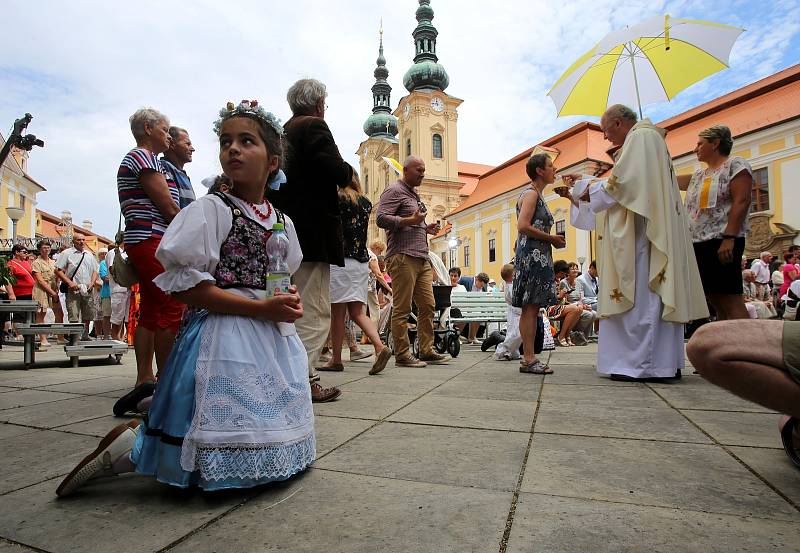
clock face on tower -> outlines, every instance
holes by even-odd
[[[406,118],[407,120],[410,114],[410,104],[407,103],[404,108],[403,112],[405,120]]]
[[[432,109],[436,112],[441,112],[444,108],[444,104],[441,98],[435,97],[431,99],[431,105]]]

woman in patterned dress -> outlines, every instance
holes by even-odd
[[[31,272],[36,282],[33,289],[32,296],[39,304],[39,309],[36,314],[36,323],[43,323],[48,307],[53,310],[56,322],[60,323],[63,319],[59,297],[58,281],[55,275],[55,262],[50,258],[51,246],[50,241],[44,240],[36,244],[39,255],[31,264]],[[49,346],[46,334],[40,334],[41,347]]]
[[[526,165],[526,171],[531,181],[530,187],[522,192],[517,202],[518,234],[515,256],[515,268],[513,278],[513,289],[512,306],[522,308],[519,326],[523,341],[524,354],[520,366],[520,372],[539,374],[552,374],[553,370],[535,358],[534,344],[537,327],[537,319],[540,307],[550,305],[556,302],[556,289],[553,269],[552,246],[565,247],[565,238],[559,235],[550,234],[554,219],[542,197],[542,192],[547,185],[554,182],[556,169],[548,155],[541,153],[531,156]]]

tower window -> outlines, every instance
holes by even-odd
[[[368,194],[369,192],[369,175],[367,174],[365,175],[364,188],[364,194]]]
[[[406,144],[406,156],[411,156],[411,140],[409,139],[407,139]]]
[[[441,135],[437,133],[438,134],[433,134],[432,139],[432,157],[438,159],[442,159],[443,155],[442,148],[442,139]]]

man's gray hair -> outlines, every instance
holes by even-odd
[[[131,130],[134,137],[137,141],[146,136],[145,125],[152,127],[161,122],[165,122],[169,125],[169,119],[163,114],[153,108],[147,107],[138,109],[129,119]]]
[[[185,133],[188,137],[188,131],[182,128],[174,126],[169,126],[168,132],[173,141],[176,142],[180,137],[180,133]]]
[[[296,115],[311,115],[316,111],[319,101],[327,96],[326,88],[323,83],[315,79],[301,79],[292,85],[287,93],[287,98],[291,111]]]
[[[762,258],[762,259],[766,256],[772,256],[771,252],[767,251],[762,251],[760,254],[760,258]]]
[[[627,120],[634,123],[638,122],[638,117],[635,111],[628,107],[622,104],[616,104],[611,106],[607,109],[605,114],[607,119],[613,119],[618,118]]]

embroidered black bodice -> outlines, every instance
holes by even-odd
[[[268,265],[268,257],[266,251],[266,243],[273,232],[247,216],[223,194],[214,192],[231,210],[233,220],[231,230],[221,246],[220,251],[220,259],[214,274],[216,285],[222,288],[233,288],[237,287],[257,289],[266,289],[266,280]],[[283,222],[283,215],[276,210],[278,222]]]

